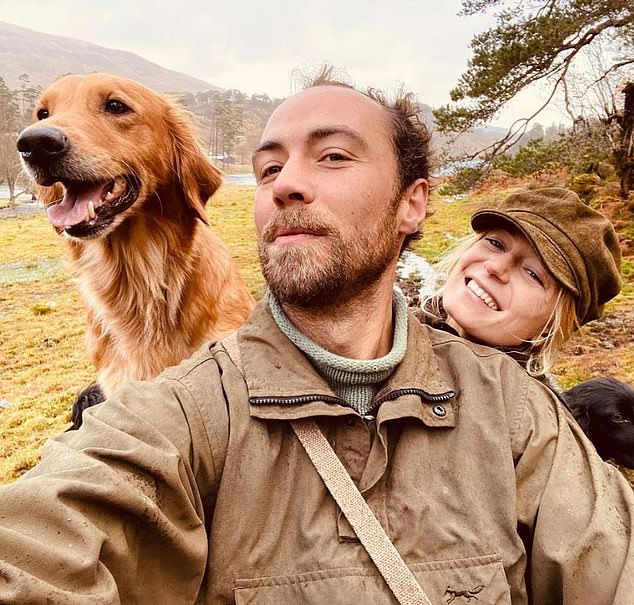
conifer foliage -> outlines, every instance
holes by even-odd
[[[451,103],[433,112],[440,132],[461,132],[490,121],[504,105],[532,84],[541,83],[547,85],[548,97],[532,114],[514,124],[505,137],[484,151],[485,156],[492,156],[506,149],[520,138],[531,119],[540,113],[560,91],[574,120],[574,108],[570,103],[569,91],[576,72],[584,66],[584,52],[591,48],[603,54],[604,70],[594,78],[597,85],[606,78],[620,78],[618,91],[624,97],[629,84],[634,83],[634,2],[630,0],[463,0],[461,15],[468,16],[489,11],[494,11],[495,25],[471,39],[472,55],[467,69],[451,92]],[[633,143],[631,139],[633,130],[627,119],[634,109],[621,102],[622,109],[618,118],[622,138],[621,147],[626,156],[623,166],[616,166],[622,175],[628,166],[631,172]]]

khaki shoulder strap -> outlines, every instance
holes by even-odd
[[[293,420],[290,423],[296,435],[329,491],[350,523],[357,536],[399,603],[403,605],[433,605],[405,563],[327,440],[314,420],[309,418]],[[221,342],[234,364],[243,372],[243,366],[237,342],[237,335],[235,331]]]
[[[405,563],[320,429],[314,419],[291,420],[292,427],[329,491],[350,523],[360,541],[370,556],[396,598],[403,605],[431,605],[430,601],[412,573]]]

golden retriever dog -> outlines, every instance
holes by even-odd
[[[169,99],[133,81],[106,74],[62,77],[43,93],[33,113],[38,121],[21,132],[17,144],[26,169],[40,186],[40,196],[47,208],[48,217],[57,232],[65,235],[72,264],[88,308],[86,339],[89,355],[96,368],[98,381],[107,396],[124,381],[150,378],[192,354],[205,340],[218,339],[238,328],[248,316],[255,302],[246,288],[226,247],[206,224],[205,204],[220,185],[223,177],[199,148],[190,115]]]

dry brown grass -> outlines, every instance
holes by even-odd
[[[85,311],[83,303],[65,261],[65,250],[62,239],[53,232],[44,212],[0,218],[0,399],[11,405],[7,409],[0,407],[0,483],[14,479],[37,462],[41,446],[47,437],[65,430],[70,420],[70,409],[78,391],[94,379],[94,372],[86,357],[83,340]],[[264,282],[259,270],[252,217],[253,187],[225,186],[208,209],[210,224],[231,249],[251,292],[259,298],[264,291]]]
[[[53,232],[42,211],[35,214],[9,217],[0,215],[0,399],[10,403],[10,407],[0,410],[0,483],[10,481],[37,462],[41,445],[47,437],[61,432],[68,426],[70,407],[78,391],[92,381],[95,375],[84,353],[83,336],[85,311],[76,287],[65,265],[63,240]],[[634,272],[629,262],[626,290],[610,308],[607,319],[597,323],[572,341],[555,372],[564,387],[591,377],[606,373],[634,384],[634,346],[632,342],[634,308]],[[252,293],[259,299],[265,288],[258,264],[252,217],[253,187],[225,186],[215,198],[208,211],[211,225],[230,248]],[[415,244],[415,250],[432,261],[461,235],[468,233],[468,217],[484,198],[476,195],[471,198],[450,202],[438,197],[432,201],[430,218],[426,221],[423,239]],[[502,196],[506,192],[498,190],[484,194]]]

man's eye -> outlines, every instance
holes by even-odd
[[[277,165],[272,165],[264,168],[260,173],[260,179],[277,174],[281,171],[281,166]]]
[[[331,162],[336,162],[343,161],[347,160],[347,157],[340,153],[338,153],[332,152],[334,153],[329,153],[325,155],[324,159],[326,159]]]

